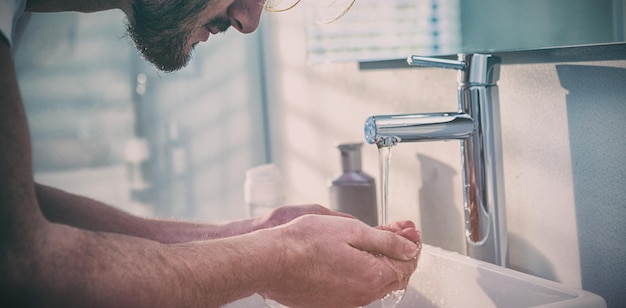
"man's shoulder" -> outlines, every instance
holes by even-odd
[[[22,16],[26,4],[26,0],[0,0],[0,34],[12,45],[18,19]]]

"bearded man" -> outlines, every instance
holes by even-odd
[[[34,183],[28,127],[13,63],[12,48],[19,19],[25,12],[51,12],[66,11],[93,12],[114,9],[122,10],[126,14],[128,33],[143,56],[162,71],[176,71],[188,63],[194,46],[231,26],[242,33],[252,33],[258,26],[264,3],[255,0],[0,0],[0,306],[58,306],[189,307],[193,306],[216,307],[258,293],[290,306],[339,307],[363,306],[395,290],[404,288],[416,267],[421,238],[412,221],[402,221],[374,229],[352,217],[315,205],[281,207],[266,216],[215,225],[148,219],[133,216],[97,201]]]

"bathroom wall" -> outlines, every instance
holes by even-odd
[[[626,140],[626,52],[622,45],[621,49],[567,49],[554,53],[504,53],[499,85],[500,91],[505,194],[509,236],[510,267],[527,273],[591,291],[603,296],[612,308],[626,303],[622,290],[625,282],[626,225],[622,223],[626,218]],[[342,63],[306,66],[306,41],[301,7],[288,13],[267,15],[263,24],[264,49],[271,125],[272,156],[287,176],[289,203],[328,203],[327,181],[340,170],[339,151],[334,147],[338,142],[363,141],[363,121],[367,116],[378,114],[456,111],[456,72],[425,68],[359,70],[357,63]],[[390,212],[391,220],[413,219],[422,231],[425,242],[464,253],[464,240],[459,141],[405,144],[395,147],[392,154]],[[376,147],[368,145],[363,147],[363,169],[378,179],[378,157]]]
[[[213,221],[236,219],[246,216],[243,195],[243,185],[246,169],[267,162],[261,76],[258,48],[259,34],[244,36],[234,30],[211,38],[211,44],[198,45],[188,66],[173,74],[161,73],[139,56],[125,33],[123,12],[115,10],[90,14],[70,13],[37,13],[32,15],[15,53],[17,74],[28,117],[33,147],[35,177],[38,182],[90,197],[142,216]],[[150,149],[141,181],[135,181],[137,173],[129,172],[129,156],[138,156],[125,144],[140,137],[146,139]],[[178,137],[174,139],[169,128],[173,122],[179,130]]]

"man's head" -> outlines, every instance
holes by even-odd
[[[206,41],[211,34],[216,34],[224,31],[231,26],[243,33],[251,33],[258,27],[260,16],[263,9],[263,0],[133,0],[132,11],[128,17],[127,29],[130,36],[143,56],[161,70],[169,72],[181,69],[189,62],[194,46],[201,41]]]

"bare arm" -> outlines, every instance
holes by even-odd
[[[318,205],[286,206],[275,210],[267,216],[216,224],[209,224],[170,220],[148,219],[135,216],[105,204],[89,198],[69,193],[47,186],[36,184],[35,189],[39,206],[43,214],[49,221],[68,225],[88,230],[109,232],[135,236],[157,241],[163,243],[180,243],[194,241],[220,238],[244,234],[257,230],[272,227],[286,223],[301,215],[310,214],[331,215],[351,217],[348,215],[333,211]]]
[[[2,291],[0,302],[21,306],[158,307],[217,307],[258,292],[290,305],[306,304],[318,307],[339,307],[364,305],[395,289],[405,287],[409,276],[415,268],[415,262],[410,259],[416,251],[408,248],[390,232],[376,230],[353,219],[329,216],[306,215],[280,227],[261,230],[244,235],[210,241],[179,244],[163,244],[138,238],[108,233],[91,232],[56,224],[42,224],[34,236],[23,243],[29,247],[27,251],[12,249],[2,264]],[[381,251],[406,261],[392,260],[392,267],[372,253]]]
[[[268,269],[276,267],[269,265],[273,252],[251,236],[245,236],[222,240],[172,245],[163,244],[139,238],[109,233],[90,232],[57,224],[43,224],[36,237],[26,243],[30,248],[24,253],[11,253],[3,262],[3,286],[10,286],[3,288],[1,301],[17,306],[88,307],[190,307],[194,306],[217,307],[225,303],[253,294],[260,286],[254,283],[277,276]],[[249,281],[249,275],[257,276],[255,280]]]
[[[135,216],[98,201],[85,197],[69,193],[47,186],[36,184],[37,201],[42,212],[49,221],[68,225],[92,231],[102,231],[142,237],[164,243],[176,243],[217,238],[242,234],[250,232],[261,227],[261,223],[251,219],[232,222],[220,225],[215,225],[178,221],[148,219]]]

